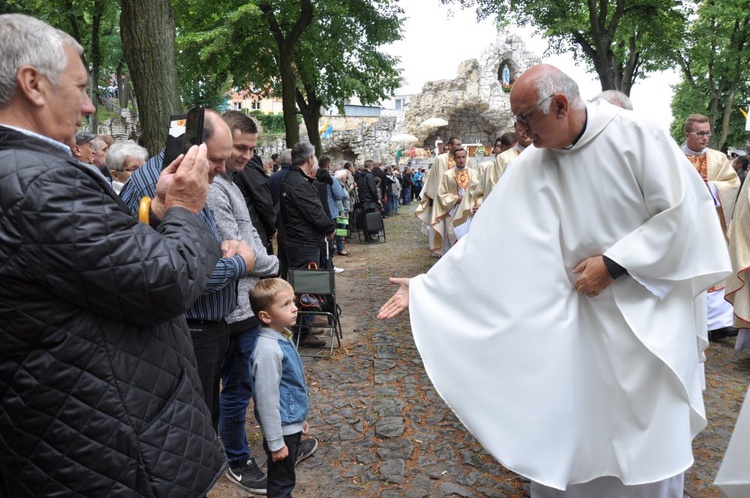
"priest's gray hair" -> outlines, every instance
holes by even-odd
[[[552,102],[551,96],[559,93],[564,94],[567,98],[571,109],[576,110],[583,109],[585,105],[584,101],[581,99],[577,83],[567,75],[558,69],[548,71],[541,75],[536,80],[536,85],[537,93],[540,103],[539,108],[544,114],[548,114]]]
[[[58,85],[60,75],[65,69],[69,61],[65,53],[65,45],[72,47],[80,56],[83,52],[81,45],[72,37],[66,33],[30,16],[18,14],[5,14],[0,16],[0,108],[6,107],[10,104],[15,93],[17,84],[16,79],[18,70],[24,66],[32,66],[49,79],[53,86]]]
[[[625,93],[615,90],[604,90],[589,100],[593,103],[598,100],[604,100],[614,105],[627,110],[633,110],[633,106],[631,100]]]
[[[305,141],[301,141],[296,144],[292,147],[291,152],[292,165],[299,166],[305,163],[310,156],[315,156],[315,149],[309,142]]]

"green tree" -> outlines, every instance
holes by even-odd
[[[739,144],[747,142],[747,135],[744,131],[744,118],[737,107],[742,106],[746,108],[750,100],[750,86],[745,73],[750,63],[750,12],[746,0],[706,0],[699,4],[686,35],[684,48],[676,52],[675,58],[683,74],[683,81],[677,85],[672,105],[675,120],[672,125],[672,134],[679,141],[683,140],[683,123],[690,113],[700,113],[708,116],[714,134],[709,143],[712,148],[723,149],[727,143]]]
[[[402,82],[396,67],[399,59],[378,51],[379,46],[398,41],[402,10],[391,1],[349,0],[342,2],[321,2],[316,13],[316,27],[305,32],[294,53],[297,82],[295,95],[297,103],[308,131],[308,135],[318,154],[322,153],[319,129],[322,108],[337,107],[341,113],[348,98],[355,96],[365,105],[377,103],[389,97]]]
[[[357,96],[365,105],[381,100],[398,86],[399,79],[395,69],[396,59],[379,52],[378,47],[398,39],[401,10],[390,0],[332,0],[324,2],[281,0],[226,0],[208,5],[197,0],[175,0],[181,34],[178,38],[181,71],[196,75],[189,81],[201,81],[189,93],[194,95],[200,92],[207,96],[216,92],[229,81],[235,89],[247,88],[252,84],[259,95],[280,95],[282,99],[287,142],[290,146],[299,140],[297,105],[305,121],[311,141],[319,150],[320,142],[318,130],[321,106],[341,107],[350,97]]]
[[[603,90],[615,89],[629,94],[634,83],[648,72],[668,67],[674,50],[680,45],[685,22],[685,14],[678,0],[461,0],[441,0],[445,4],[456,3],[464,7],[478,7],[477,12],[480,19],[495,15],[500,20],[513,20],[520,26],[533,26],[537,33],[549,38],[549,49],[555,53],[570,52],[576,61],[582,62],[598,74]]]
[[[103,61],[103,54],[112,50],[112,44],[119,45],[119,36],[117,32],[117,21],[119,14],[119,10],[116,4],[102,0],[13,0],[0,2],[0,12],[15,12],[22,13],[36,17],[70,34],[84,47],[83,61],[90,69],[90,94],[92,102],[98,107],[97,91],[101,81],[100,71]],[[93,114],[90,123],[92,130],[96,131],[98,127],[97,115]],[[117,37],[112,37],[113,32]]]

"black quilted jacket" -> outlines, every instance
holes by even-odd
[[[197,298],[221,252],[215,237],[198,217],[183,209],[170,209],[157,232],[136,221],[103,179],[49,144],[0,126],[0,495],[16,498],[29,496],[146,497],[201,497],[221,474],[225,460],[202,397],[191,342],[182,313]]]

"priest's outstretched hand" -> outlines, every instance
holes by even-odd
[[[409,278],[389,278],[389,282],[393,284],[397,284],[399,287],[396,292],[380,309],[377,318],[381,320],[392,318],[396,316],[408,308],[409,304]]]
[[[580,273],[575,283],[575,288],[578,293],[590,297],[594,297],[599,294],[614,281],[609,272],[604,262],[603,255],[587,258],[580,263],[571,271],[574,273]]]

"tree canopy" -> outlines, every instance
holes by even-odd
[[[549,38],[549,50],[555,53],[570,52],[576,61],[583,63],[597,73],[603,90],[619,90],[629,95],[633,84],[649,72],[668,67],[672,62],[671,56],[680,45],[686,19],[680,0],[441,0],[447,4],[458,4],[464,7],[476,7],[480,19],[494,16],[504,22],[511,20],[522,26],[534,27],[537,33]]]
[[[190,79],[193,88],[187,92],[190,97],[208,98],[230,85],[237,89],[252,87],[257,94],[282,96],[287,142],[290,146],[299,140],[298,124],[296,116],[298,106],[306,124],[311,142],[319,148],[320,140],[318,130],[321,107],[342,107],[347,100],[356,96],[366,105],[385,99],[401,82],[395,67],[398,60],[379,51],[381,46],[400,38],[401,10],[394,2],[387,0],[331,0],[324,2],[281,0],[225,0],[209,4],[195,0],[175,0],[178,25],[178,49],[182,80],[187,81],[188,74],[199,75]]]
[[[675,53],[675,59],[682,71],[683,81],[677,85],[672,105],[675,120],[672,125],[672,134],[679,141],[683,140],[683,124],[689,114],[698,113],[708,115],[713,132],[709,145],[714,148],[723,149],[726,144],[745,144],[748,133],[744,131],[745,119],[739,110],[740,105],[746,109],[750,102],[750,84],[746,75],[747,69],[750,65],[750,12],[746,0],[707,0],[698,4],[691,24],[685,35],[685,45]]]

